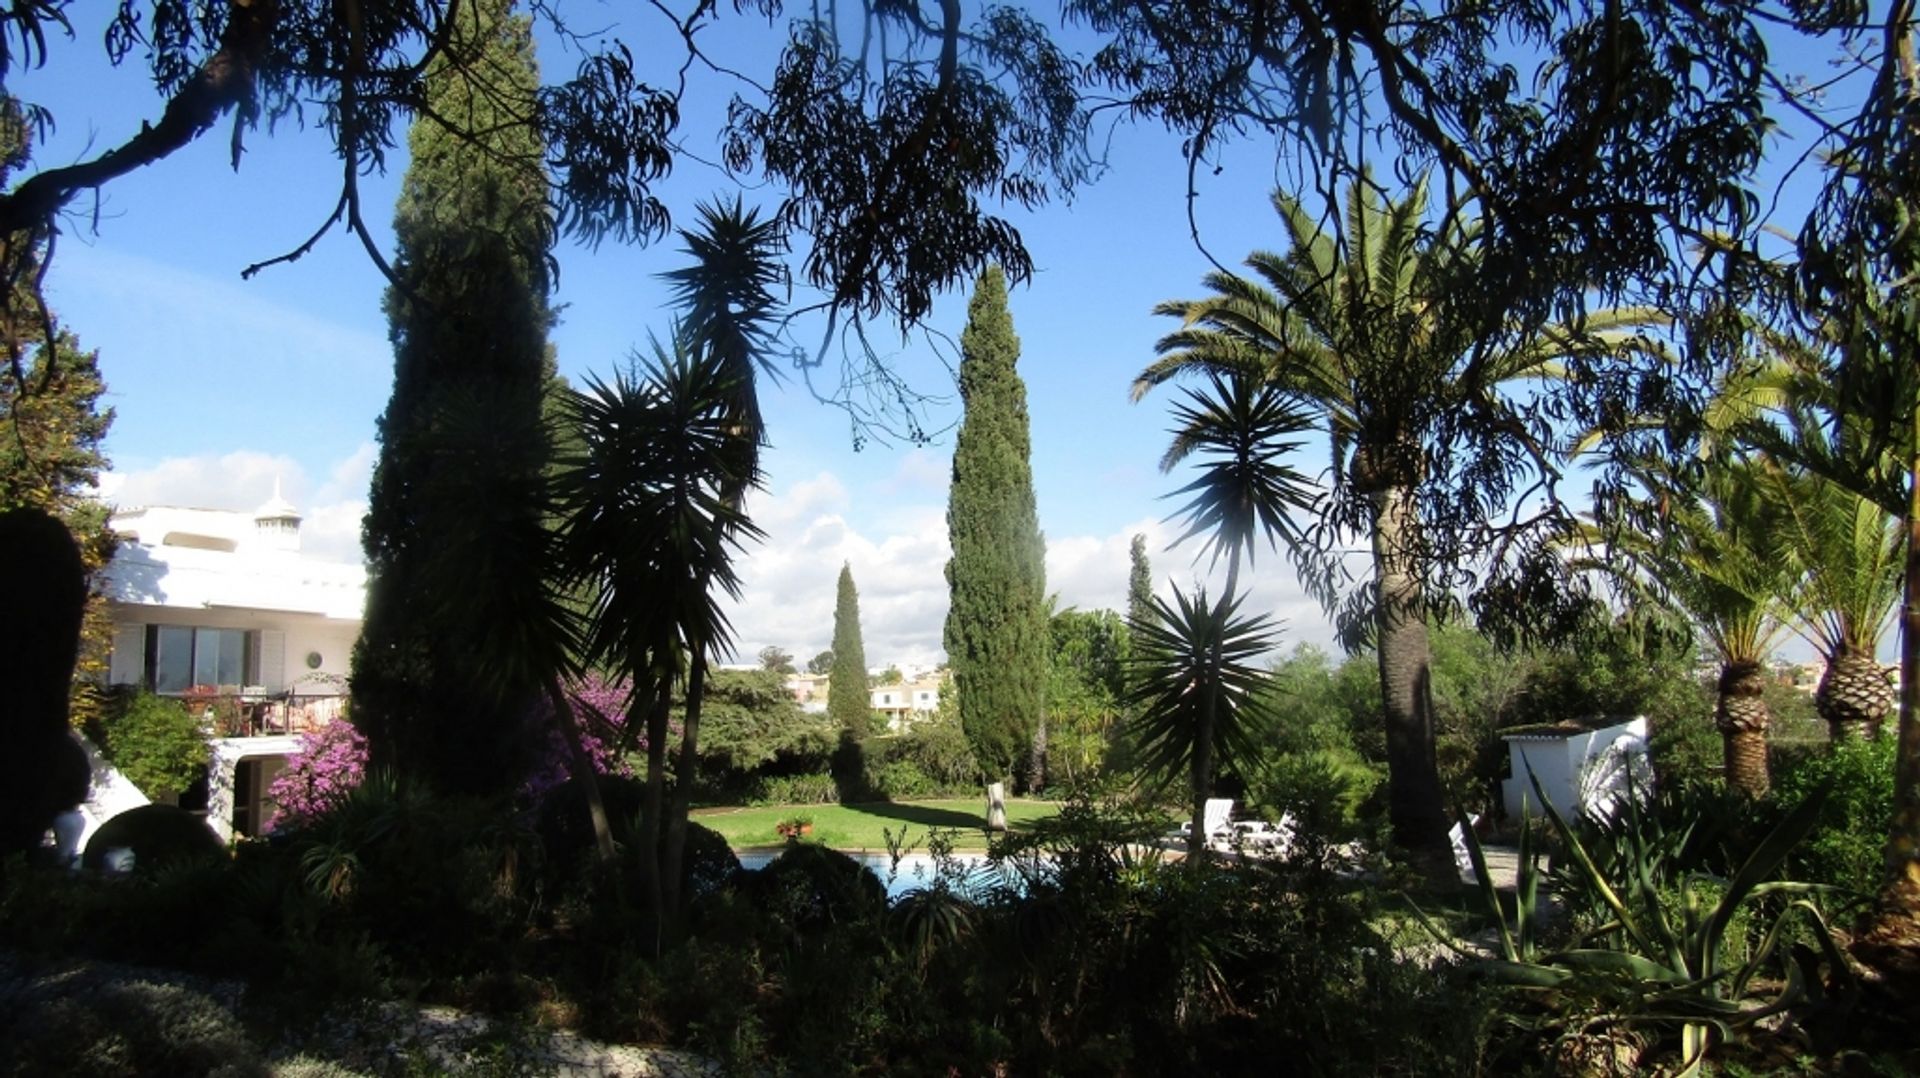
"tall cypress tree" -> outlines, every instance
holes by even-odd
[[[872,710],[860,623],[857,593],[849,565],[844,563],[838,579],[832,648],[833,660],[829,684],[828,714],[845,732],[857,737],[867,735]]]
[[[544,148],[532,122],[537,82],[529,24],[509,13],[509,0],[484,0],[461,8],[452,40],[425,78],[428,103],[410,132],[411,161],[396,212],[395,282],[385,300],[395,354],[395,387],[379,428],[381,444],[363,536],[370,577],[366,620],[353,663],[354,719],[368,735],[374,762],[446,792],[498,794],[517,782],[528,736],[524,716],[541,678],[528,664],[527,632],[548,598],[541,580],[543,529],[542,473],[549,451],[541,420],[552,225],[545,203]]]
[[[1044,546],[1039,529],[1031,476],[1029,424],[1024,384],[1015,370],[1020,348],[1008,310],[1005,278],[998,267],[988,269],[977,282],[961,344],[959,383],[965,414],[956,440],[948,516],[952,556],[946,570],[951,602],[944,635],[963,727],[977,760],[992,782],[1011,775],[1039,749],[1050,652],[1044,577]]]
[[[1127,609],[1129,624],[1143,624],[1153,616],[1153,588],[1150,565],[1146,550],[1146,538],[1144,534],[1136,534],[1132,539],[1130,549],[1130,567]]]

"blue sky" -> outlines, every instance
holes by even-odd
[[[296,246],[332,209],[339,169],[322,134],[288,125],[252,136],[240,171],[229,169],[224,129],[103,190],[98,207],[79,205],[60,239],[48,292],[58,314],[100,358],[117,418],[107,446],[114,468],[101,489],[120,504],[189,504],[246,510],[265,500],[276,478],[305,514],[308,549],[339,559],[355,558],[378,417],[390,390],[391,358],[380,301],[384,280],[354,239],[336,230],[308,257],[242,281],[240,269]],[[1193,545],[1169,552],[1164,494],[1179,484],[1156,470],[1165,442],[1165,394],[1133,406],[1126,391],[1168,323],[1149,314],[1155,301],[1197,294],[1208,263],[1189,238],[1178,141],[1149,130],[1119,129],[1105,179],[1032,215],[1010,210],[1036,262],[1034,280],[1011,297],[1033,424],[1035,490],[1049,549],[1049,586],[1066,605],[1122,607],[1130,535],[1147,532],[1159,585],[1196,576]],[[871,443],[856,453],[846,417],[793,382],[763,391],[774,446],[766,458],[770,490],[752,508],[770,538],[745,563],[746,596],[734,616],[741,657],[774,643],[804,658],[828,644],[837,569],[849,561],[860,590],[867,655],[875,665],[937,662],[944,614],[945,508],[952,430],[926,448]],[[554,337],[563,374],[607,373],[668,322],[657,274],[682,263],[676,239],[646,247],[562,245],[557,302],[566,306]],[[16,76],[13,92],[53,107],[59,127],[35,162],[64,163],[122,140],[155,106],[138,68],[107,67],[83,29],[52,71]],[[1273,161],[1250,149],[1204,180],[1196,213],[1219,258],[1234,263],[1250,245],[1278,242],[1267,201]],[[946,399],[929,411],[936,428],[959,421],[950,368],[958,349],[881,330],[873,338],[918,391]],[[1327,641],[1331,633],[1278,557],[1260,559],[1255,603],[1288,619],[1291,639]],[[691,223],[696,200],[739,190],[711,169],[686,161],[663,191],[678,222]],[[362,187],[384,246],[404,152]],[[711,157],[713,94],[705,95],[682,127],[691,149]],[[965,317],[965,290],[942,296],[929,327],[956,341]],[[542,65],[557,73],[573,63],[543,40]]]
[[[242,281],[241,268],[295,247],[333,208],[339,169],[323,134],[284,122],[276,133],[255,132],[239,172],[229,169],[224,128],[158,164],[115,182],[68,220],[49,282],[50,301],[87,347],[98,349],[117,418],[107,446],[114,465],[102,492],[122,504],[185,504],[245,510],[265,501],[277,477],[305,513],[308,549],[340,560],[358,558],[358,526],[392,372],[378,271],[351,236],[336,230],[308,257]],[[1050,583],[1065,605],[1122,607],[1130,535],[1147,532],[1160,588],[1196,577],[1195,544],[1171,551],[1165,494],[1181,484],[1158,473],[1169,392],[1130,405],[1126,390],[1171,322],[1150,315],[1156,301],[1197,295],[1209,263],[1188,234],[1186,175],[1177,140],[1154,130],[1118,128],[1110,146],[1111,173],[1073,198],[1030,215],[1010,209],[1037,266],[1032,282],[1012,295],[1033,424],[1033,467]],[[793,382],[762,390],[770,427],[769,490],[751,509],[770,537],[744,563],[746,594],[734,617],[741,657],[774,643],[806,659],[831,637],[834,579],[843,560],[853,565],[870,663],[926,666],[938,660],[945,607],[945,500],[952,431],[925,448],[870,443],[856,453],[846,418]],[[682,263],[675,239],[647,247],[562,245],[556,344],[563,374],[607,373],[668,322],[658,273]],[[85,27],[80,41],[57,48],[57,71],[15,74],[12,92],[53,107],[60,127],[36,159],[41,167],[68,162],[124,139],[156,106],[137,64],[111,69]],[[1267,195],[1277,179],[1270,151],[1246,145],[1201,178],[1195,213],[1202,236],[1222,263],[1235,266],[1248,249],[1280,243]],[[1261,553],[1251,603],[1286,620],[1288,641],[1329,642],[1332,632],[1317,606],[1302,595],[1283,557]],[[959,420],[949,367],[958,351],[881,330],[874,339],[918,391],[948,399],[931,410],[936,428]],[[740,190],[711,168],[686,160],[661,191],[679,223],[693,222],[695,201]],[[712,160],[723,87],[693,96],[682,132],[692,152]],[[363,199],[384,247],[405,150],[363,183]],[[928,324],[956,341],[965,317],[965,290],[943,296]],[[543,39],[542,65],[555,74],[574,62]],[[742,39],[759,51],[775,38],[761,30]]]

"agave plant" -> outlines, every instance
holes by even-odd
[[[1530,816],[1522,815],[1517,895],[1512,918],[1505,915],[1472,828],[1462,828],[1481,892],[1498,923],[1499,955],[1480,964],[1492,979],[1536,999],[1546,1016],[1526,1023],[1542,1036],[1554,1036],[1554,1055],[1563,1065],[1598,1062],[1609,1068],[1634,1070],[1655,1033],[1678,1033],[1680,1062],[1672,1074],[1699,1075],[1710,1048],[1744,1037],[1755,1025],[1823,994],[1820,959],[1799,947],[1777,987],[1763,986],[1760,976],[1773,963],[1787,928],[1806,922],[1832,976],[1843,982],[1850,976],[1814,897],[1835,890],[1821,885],[1775,880],[1787,858],[1817,823],[1826,792],[1819,789],[1791,809],[1728,877],[1683,869],[1695,824],[1670,833],[1630,795],[1605,829],[1610,850],[1601,850],[1559,813],[1534,782],[1535,794],[1563,851],[1565,888],[1573,901],[1587,900],[1600,914],[1595,925],[1561,949],[1545,950],[1539,936],[1541,870]]]

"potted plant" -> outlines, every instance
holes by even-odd
[[[789,841],[796,841],[803,836],[810,835],[813,828],[813,822],[810,816],[804,815],[797,815],[783,819],[776,824],[776,832],[781,836]]]

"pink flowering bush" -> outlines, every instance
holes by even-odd
[[[270,786],[269,794],[279,808],[267,825],[268,831],[285,822],[307,824],[338,807],[365,777],[368,755],[367,739],[349,722],[341,720],[302,736],[301,748],[289,757],[285,768]],[[621,745],[627,695],[623,683],[610,683],[591,675],[569,690],[584,746],[599,774],[632,777],[634,773],[624,758]],[[529,710],[528,721],[534,725],[541,749],[538,761],[520,794],[536,801],[572,776],[572,756],[563,732],[551,719],[551,708],[543,701]],[[647,742],[643,733],[634,739],[634,749],[644,753]]]
[[[338,807],[364,778],[368,755],[367,739],[350,722],[340,720],[303,735],[300,749],[289,756],[285,767],[269,787],[269,795],[279,808],[265,826],[270,832],[284,821],[308,823]]]
[[[593,673],[569,689],[577,729],[581,732],[582,744],[599,774],[632,777],[634,772],[621,751],[626,719],[627,690],[624,682],[608,682]],[[552,720],[552,708],[543,700],[532,708],[530,718],[542,732],[544,748],[540,762],[522,788],[522,793],[536,801],[572,776],[572,757],[563,731]],[[643,731],[633,739],[633,750],[644,753],[647,744]]]

